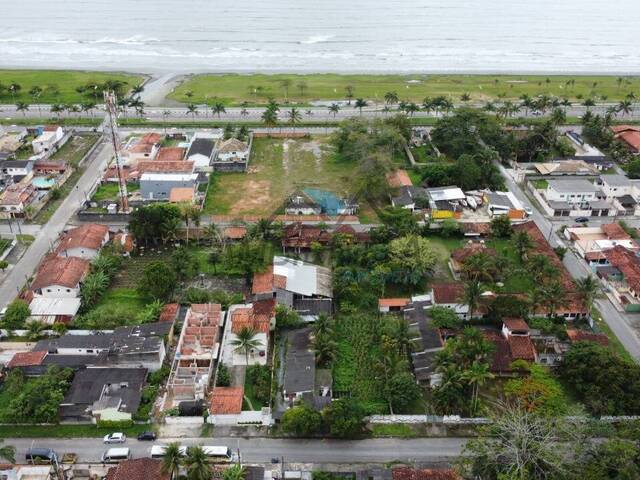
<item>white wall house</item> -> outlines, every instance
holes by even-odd
[[[545,193],[547,201],[566,202],[573,205],[596,200],[599,190],[594,184],[587,180],[583,179],[577,179],[573,180],[549,180],[547,188]]]
[[[633,182],[629,178],[624,175],[618,174],[612,174],[610,175],[602,175],[600,178],[602,182],[602,191],[607,199],[621,197],[625,195],[637,196],[637,188]]]
[[[64,136],[64,132],[61,126],[46,126],[41,134],[32,141],[32,145],[34,153],[38,154],[52,150],[60,143]]]

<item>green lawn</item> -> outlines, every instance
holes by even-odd
[[[211,183],[205,204],[205,214],[266,215],[283,212],[283,204],[288,196],[298,189],[309,187],[325,189],[340,195],[352,193],[355,164],[336,160],[330,149],[327,137],[319,136],[308,139],[288,140],[264,138],[254,139],[248,173],[228,173],[212,175]]]
[[[627,77],[619,88],[616,76],[556,76],[502,75],[364,75],[312,74],[304,75],[282,74],[276,75],[209,74],[194,76],[178,87],[168,98],[188,103],[210,103],[221,101],[228,105],[235,105],[245,102],[252,104],[263,104],[271,97],[280,102],[287,100],[292,103],[306,104],[314,100],[341,100],[346,98],[346,86],[353,86],[353,98],[362,98],[383,103],[385,92],[395,91],[402,100],[420,103],[425,97],[446,96],[458,102],[462,94],[468,93],[474,101],[483,101],[503,96],[508,99],[515,99],[524,94],[535,96],[543,94],[573,99],[605,96],[610,101],[619,100],[627,94],[640,88],[640,77]],[[282,82],[291,82],[286,94]],[[566,83],[575,80],[575,85]],[[300,84],[306,85],[301,91]]]
[[[527,273],[525,268],[519,268],[520,262],[517,253],[509,239],[499,239],[493,238],[487,241],[487,247],[496,250],[496,252],[508,258],[517,267],[503,280],[504,286],[499,291],[506,293],[523,293],[532,292],[535,286],[534,282]]]
[[[85,86],[94,83],[101,84],[108,80],[112,80],[126,82],[127,86],[133,87],[143,82],[145,77],[138,75],[116,73],[78,71],[44,70],[0,70],[0,83],[6,87],[16,82],[21,87],[18,93],[14,96],[4,88],[0,92],[0,103],[14,103],[18,102],[50,104],[57,103],[79,103],[87,101],[95,101],[100,104],[103,100],[99,94],[95,99],[77,92],[76,88]],[[42,88],[43,92],[39,98],[32,97],[28,92],[35,86]]]
[[[449,281],[453,279],[451,271],[448,265],[450,257],[452,251],[463,246],[464,244],[464,240],[459,238],[446,238],[435,236],[429,236],[427,239],[434,250],[438,259],[438,262],[434,276],[434,281]]]
[[[119,187],[117,183],[109,182],[108,183],[104,183],[99,186],[91,199],[92,201],[97,202],[108,200],[117,200],[119,193]],[[127,183],[127,191],[130,193],[139,190],[139,184]]]
[[[87,133],[75,135],[68,140],[55,154],[51,156],[51,160],[61,160],[67,162],[75,167],[100,138],[99,134]]]
[[[532,180],[532,182],[533,186],[537,189],[546,189],[548,185],[548,181],[543,179],[538,179],[540,180]]]

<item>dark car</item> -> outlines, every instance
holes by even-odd
[[[587,217],[577,217],[575,220],[576,223],[587,223],[589,220],[589,218]]]
[[[140,441],[152,441],[156,440],[156,433],[151,431],[147,431],[140,433],[136,438]]]

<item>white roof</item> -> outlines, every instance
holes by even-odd
[[[286,277],[286,290],[302,295],[308,296],[319,295],[327,297],[332,297],[331,284],[331,272],[327,268],[307,263],[302,261],[280,256],[274,256],[274,274]]]
[[[143,173],[141,177],[141,181],[187,181],[196,179],[198,175],[196,174],[188,174],[166,173]]]
[[[452,186],[448,186],[450,187],[431,188],[426,189],[429,195],[433,201],[452,200],[464,200],[466,196],[460,188]]]
[[[31,301],[29,307],[32,315],[42,316],[53,315],[74,315],[79,311],[81,300],[78,298],[58,298],[36,297]]]

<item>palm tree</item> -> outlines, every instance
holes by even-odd
[[[627,99],[628,100],[622,100],[617,106],[617,111],[623,113],[623,115],[630,115],[633,109],[632,106],[632,101]]]
[[[471,96],[468,92],[464,92],[460,97],[460,100],[465,103],[471,100]]]
[[[269,108],[268,108],[262,113],[261,119],[265,125],[267,129],[274,128],[278,123],[278,117],[277,112]]]
[[[348,100],[348,105],[351,105],[351,100],[353,99],[354,95],[355,87],[352,85],[347,85],[345,86],[346,96]]]
[[[20,92],[22,88],[20,84],[13,82],[7,87],[7,89],[10,93],[12,95],[12,99],[13,99],[15,103],[15,96]]]
[[[285,94],[285,103],[288,102],[288,92],[290,87],[292,83],[292,80],[288,78],[284,78],[279,81],[280,85],[283,89]]]
[[[87,276],[81,287],[81,297],[83,309],[86,309],[96,304],[98,300],[105,292],[109,285],[109,277],[103,271],[95,271],[95,272]]]
[[[464,299],[469,308],[469,315],[472,319],[477,308],[481,297],[482,291],[480,282],[476,280],[468,281],[465,286]]]
[[[411,102],[406,105],[406,112],[410,115],[408,116],[413,116],[416,111],[417,113],[420,109],[419,107],[416,103],[412,102]]]
[[[251,351],[262,346],[262,341],[256,338],[258,331],[252,327],[248,326],[243,326],[236,334],[236,338],[230,342],[233,347],[234,345],[234,351],[240,352],[244,353],[247,367],[249,364],[249,355]]]
[[[333,320],[325,313],[319,314],[317,319],[313,326],[314,335],[318,335],[333,334]]]
[[[242,465],[236,464],[226,469],[223,473],[223,480],[244,480],[246,475],[246,469]]]
[[[211,480],[213,472],[208,462],[208,458],[201,446],[192,446],[187,449],[187,455],[184,462],[187,470],[187,480]]]
[[[59,118],[61,112],[65,110],[64,109],[62,105],[57,103],[53,103],[50,108],[50,112],[56,115],[56,118]]]
[[[32,101],[37,104],[38,101],[43,92],[42,88],[38,86],[34,86],[29,90],[29,94],[32,98]],[[38,109],[39,115],[41,111],[41,107],[38,103]]]
[[[576,292],[579,296],[584,302],[588,312],[590,312],[596,295],[599,290],[599,286],[597,281],[592,275],[588,275],[588,276],[575,280]]]
[[[179,443],[173,442],[167,445],[164,452],[164,456],[162,462],[161,471],[165,474],[169,474],[171,479],[172,480],[177,479],[182,461],[182,457]]]
[[[467,280],[478,281],[483,281],[481,280],[491,281],[494,279],[495,271],[495,263],[491,256],[485,253],[481,252],[470,256],[463,261],[463,271]]]
[[[96,107],[96,104],[93,102],[83,102],[81,105],[81,110],[86,113],[91,113],[92,118],[93,116],[93,111]]]
[[[330,112],[333,114],[334,118],[335,119],[340,110],[340,108],[339,104],[335,103],[332,103],[328,108],[329,112]]]
[[[489,370],[489,365],[485,362],[474,361],[468,370],[467,370],[462,374],[462,378],[472,387],[472,404],[471,411],[472,415],[476,415],[478,404],[478,398],[479,388],[486,383],[487,379],[488,380],[494,377]]]
[[[551,317],[558,309],[561,306],[566,302],[566,292],[564,286],[559,281],[555,280],[542,285],[534,291],[535,302],[533,303],[546,306],[548,316]]]
[[[311,340],[311,346],[315,353],[316,363],[320,366],[324,366],[331,365],[335,359],[337,354],[337,343],[333,338],[332,332],[327,333],[314,334]]]
[[[226,113],[225,105],[221,102],[216,102],[211,108],[213,114],[217,115],[220,120],[220,118],[222,113]]]
[[[557,126],[560,125],[564,124],[566,120],[566,114],[564,110],[558,107],[553,109],[550,119],[553,124]]]
[[[584,105],[587,109],[587,111],[589,111],[591,107],[595,106],[595,102],[593,99],[589,98],[587,98],[583,103],[583,107]]]
[[[293,107],[295,108],[292,108],[287,112],[288,122],[292,127],[295,131],[295,125],[301,121],[302,120],[302,116],[297,108]]]
[[[27,324],[27,334],[26,336],[29,341],[36,341],[41,338],[42,332],[48,327],[45,323],[37,321],[32,321]]]
[[[16,450],[14,446],[8,445],[4,445],[6,446],[0,446],[0,458],[2,458],[12,464],[16,462],[15,458],[15,454]],[[5,441],[4,440],[0,440],[0,444],[1,444]]]
[[[385,93],[384,98],[386,104],[389,105],[395,104],[397,103],[399,99],[398,95],[396,91],[390,91]]]
[[[187,115],[191,114],[195,120],[195,116],[198,114],[198,110],[196,105],[192,103],[188,105],[187,106]]]
[[[362,109],[368,105],[367,101],[362,98],[358,98],[355,102],[355,108],[359,109],[360,115],[362,115]]]
[[[297,82],[296,86],[298,89],[300,93],[300,97],[304,97],[305,90],[306,90],[308,86],[306,81],[305,80],[301,80]]]
[[[186,227],[186,244],[189,245],[190,222],[197,214],[199,218],[199,214],[194,213],[195,210],[200,210],[192,204],[187,202],[184,202],[179,205],[180,212],[182,219],[185,223]]]
[[[624,82],[624,78],[622,77],[618,77],[616,80],[617,85],[618,89],[620,89],[623,82]]]
[[[140,84],[135,86],[134,86],[131,91],[131,95],[135,96],[138,95],[144,91],[144,85]]]
[[[23,102],[17,102],[16,105],[16,111],[22,112],[23,116],[26,116],[26,112],[29,110],[29,106],[27,103]]]
[[[165,111],[164,109],[162,113],[163,123],[163,127],[165,135],[166,135],[167,125],[167,120],[170,115],[171,115],[171,111],[167,109]]]
[[[533,247],[533,243],[530,236],[524,231],[520,230],[515,232],[512,236],[512,242],[518,254],[519,259],[522,263],[526,257],[528,251]]]

